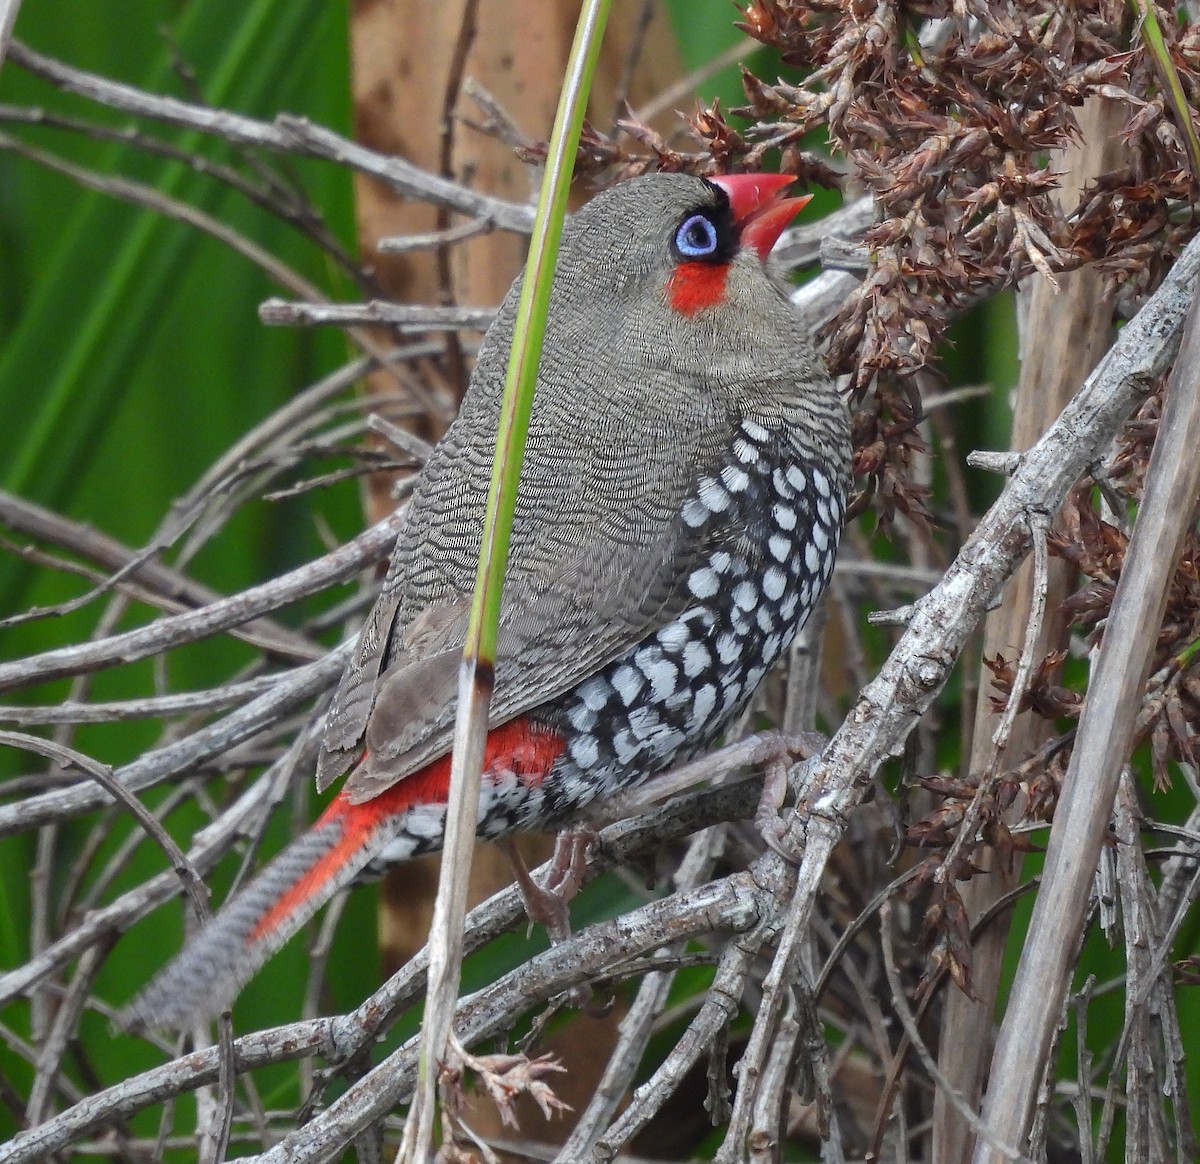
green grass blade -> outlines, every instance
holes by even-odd
[[[473,653],[482,661],[494,661],[502,589],[516,500],[517,488],[545,330],[555,264],[567,205],[572,169],[610,0],[592,0],[581,19],[549,148],[546,174],[541,188],[517,314],[500,421],[473,605],[468,625],[465,654]]]
[[[1194,180],[1200,183],[1200,144],[1181,80],[1171,55],[1153,5],[1149,0],[1131,0],[1134,11],[1138,14],[1143,38],[1157,66],[1165,88],[1168,100],[1175,114],[1177,123],[1185,138]]]
[[[611,0],[588,0],[581,13],[553,128],[518,309],[499,425],[478,569],[461,670],[445,843],[430,939],[429,991],[422,1038],[419,1083],[399,1159],[427,1160],[432,1139],[437,1073],[431,1066],[446,1058],[462,961],[462,930],[477,810],[501,598],[521,466],[545,328],[555,264],[575,156]]]
[[[62,503],[70,494],[79,463],[95,433],[101,430],[124,386],[119,370],[128,364],[162,304],[172,293],[175,277],[193,241],[188,233],[147,213],[136,217],[130,227],[128,213],[99,195],[82,195],[55,255],[48,260],[37,291],[0,357],[0,384],[24,384],[34,405],[33,415],[5,455],[4,485],[13,492],[51,504]],[[263,3],[250,6],[230,29],[206,90],[214,103],[254,104],[271,91],[266,81],[299,51],[311,27],[312,4],[295,6],[295,18],[281,23],[276,7]],[[112,254],[104,283],[93,288],[80,288],[74,276],[89,255],[107,247],[114,235],[123,241]],[[195,179],[180,167],[170,167],[159,188],[178,197]],[[112,146],[101,169],[120,170],[136,149]],[[184,20],[174,34],[185,45],[192,37],[191,23]],[[195,150],[202,138],[189,134],[178,144]],[[161,80],[168,73],[164,62],[153,72]]]

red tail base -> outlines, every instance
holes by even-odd
[[[307,900],[342,869],[350,856],[367,845],[377,827],[419,805],[444,804],[448,799],[451,757],[447,754],[407,776],[375,798],[361,803],[351,803],[341,794],[335,797],[313,827],[315,831],[334,823],[340,828],[338,839],[299,880],[289,887],[263,916],[246,940],[251,945],[282,925],[299,904]],[[565,746],[558,733],[523,716],[489,732],[485,746],[483,769],[485,777],[510,773],[530,788],[538,787]]]

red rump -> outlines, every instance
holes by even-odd
[[[259,921],[247,939],[247,945],[255,943],[276,928],[304,901],[344,866],[350,856],[367,844],[378,825],[419,805],[445,803],[448,798],[451,757],[446,754],[407,776],[373,799],[355,805],[339,793],[312,828],[316,831],[336,822],[342,831],[336,842],[305,873],[281,895]],[[485,778],[511,772],[528,787],[538,787],[565,746],[559,734],[523,716],[490,731],[485,744],[483,770]]]
[[[677,265],[667,284],[668,299],[672,307],[682,315],[690,317],[705,309],[718,306],[724,299],[729,268],[729,263],[691,262],[685,261]]]

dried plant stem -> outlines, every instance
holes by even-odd
[[[1112,302],[1098,272],[1085,269],[1061,276],[1062,290],[1056,293],[1038,277],[1018,295],[1021,365],[1009,447],[1018,457],[1046,431],[1106,351],[1112,339]],[[973,1107],[980,1102],[992,1042],[995,1007],[1003,969],[1009,922],[1005,918],[985,930],[972,952],[972,998],[957,989],[947,996],[938,1054],[942,1070]],[[1068,633],[1062,605],[1070,590],[1071,572],[1064,561],[1047,562],[1043,583],[1035,584],[1034,572],[1028,564],[1017,573],[985,623],[983,655],[1009,655],[1023,642],[1021,664],[1037,665],[1047,653],[1067,646]],[[1120,163],[1120,109],[1114,102],[1094,98],[1079,114],[1081,140],[1056,158],[1056,167],[1065,171],[1058,201],[1067,212],[1074,209],[1088,180]],[[970,772],[984,772],[1002,760],[1009,766],[1045,744],[1051,725],[1028,714],[1014,723],[1002,749],[991,738],[999,726],[985,698],[978,700],[969,755]],[[964,907],[973,920],[981,916],[1018,885],[1021,872],[1020,854],[1012,854],[1006,867],[988,847],[976,850],[972,859],[991,875],[975,877],[960,887]],[[933,1164],[961,1164],[970,1150],[973,1135],[952,1104],[939,1093],[935,1095],[932,1140]],[[1045,616],[1037,637],[1028,634],[1030,608],[1042,584]],[[979,688],[986,691],[991,673],[981,668]]]
[[[264,1065],[320,1055],[335,1068],[353,1062],[385,1032],[402,1011],[422,997],[427,981],[429,954],[427,947],[354,1011],[344,1015],[295,1023],[235,1040],[235,1069],[240,1075]],[[0,1148],[0,1164],[38,1164],[50,1154],[97,1128],[217,1079],[218,1060],[214,1047],[188,1054],[89,1097],[73,1096],[75,1106]],[[648,816],[612,825],[600,834],[589,858],[589,878],[717,823],[751,816],[761,790],[757,781],[742,782],[679,798]],[[656,943],[637,928],[617,934],[607,922],[600,933],[579,934],[563,947],[563,957],[548,968],[548,980],[515,974],[505,1001],[496,1013],[496,1029],[508,1029],[542,999],[631,963],[664,942],[662,928],[655,929]],[[517,924],[524,911],[517,887],[510,886],[473,910],[467,921],[467,952],[472,952]],[[707,888],[699,897],[677,896],[678,910],[668,902],[655,902],[654,925],[673,927],[695,904],[714,905]],[[127,918],[100,918],[91,939],[127,924]],[[372,1121],[365,1116],[360,1124],[351,1113],[352,1128],[339,1143],[343,1146]],[[733,1003],[724,1020],[734,1017],[741,984],[728,986]],[[743,899],[740,887],[732,897],[717,896],[740,911]],[[696,1058],[712,1043],[709,1037],[697,1036]],[[751,942],[746,967],[759,947],[750,934],[737,943]],[[190,859],[202,872],[208,864],[194,849]],[[585,959],[572,961],[572,953],[583,948],[594,951]],[[549,873],[549,864],[533,874],[540,879]],[[258,783],[242,799],[262,793]],[[326,1127],[324,1134],[336,1138],[339,1129]],[[407,1064],[414,1062],[412,1043]],[[714,914],[706,922],[711,933]]]
[[[1002,764],[1013,728],[1034,671],[1038,644],[1043,634],[1049,578],[1049,557],[1047,545],[1048,519],[1044,513],[1033,512],[1028,517],[1032,549],[1031,601],[1021,653],[1004,712],[991,738],[992,755],[986,769],[980,776],[978,788],[963,817],[957,836],[945,855],[935,877],[940,884],[955,878],[965,850],[970,851],[978,841],[977,832],[987,799],[993,795],[995,786],[1002,772]]]
[[[922,1036],[915,1017],[906,997],[895,961],[890,902],[884,902],[880,910],[881,938],[885,967],[893,1006],[899,1018],[907,1040],[938,1087],[956,1107],[960,1116],[984,1139],[990,1134],[967,1100],[955,1090],[950,1081],[943,1075]],[[992,1142],[991,1146],[1000,1159],[1021,1164],[1035,1164],[1024,1153],[1007,1147],[998,1142]]]
[[[1134,779],[1127,765],[1121,774],[1114,814],[1114,830],[1119,838],[1115,858],[1128,970],[1123,1031],[1109,1069],[1115,1085],[1124,1059],[1127,1063],[1127,1075],[1123,1092],[1127,1099],[1125,1160],[1196,1159],[1200,1154],[1190,1116],[1179,1017],[1168,958],[1173,937],[1160,910],[1156,892],[1139,839],[1141,811]],[[1169,1135],[1156,1097],[1168,1096],[1175,1126],[1173,1136]],[[1110,1126],[1115,1086],[1110,1087],[1101,1126]],[[1107,1144],[1097,1144],[1097,1158],[1105,1158]]]
[[[137,792],[195,768],[224,753],[263,730],[279,726],[283,717],[335,683],[351,647],[347,643],[314,663],[295,668],[278,678],[271,688],[221,720],[143,754],[114,772],[114,776],[129,792]],[[90,811],[110,802],[107,792],[86,783],[32,796],[17,804],[0,806],[0,837]]]
[[[170,602],[187,607],[198,607],[217,601],[221,595],[172,568],[152,560],[83,523],[74,521],[0,489],[0,522],[15,531],[49,541],[62,548],[92,560],[120,577],[130,577]],[[297,661],[311,661],[324,654],[324,650],[294,630],[272,619],[259,617],[231,631],[235,636],[274,655]],[[104,589],[115,584],[115,578],[80,598],[41,613],[65,614],[96,597]],[[11,624],[15,619],[0,620],[0,628]],[[23,622],[36,612],[27,612],[20,617]]]
[[[614,922],[602,922],[541,954],[460,1004],[456,1027],[465,1046],[509,1028],[508,1013],[516,996],[527,1009],[598,973],[599,967],[611,968],[614,944],[620,944],[623,961],[712,932],[713,919],[720,918],[722,931],[732,934],[747,932],[757,923],[766,904],[762,890],[748,874],[738,874],[689,892],[652,902]],[[388,1113],[411,1090],[416,1078],[416,1049],[412,1040],[351,1087],[307,1125],[286,1136],[275,1148],[253,1159],[259,1164],[310,1164],[327,1159],[344,1145],[346,1134]]]
[[[597,1142],[587,1158],[588,1164],[608,1164],[624,1145],[644,1128],[675,1092],[686,1074],[711,1051],[736,1017],[751,967],[769,933],[765,928],[740,936],[725,949],[710,988],[698,1013],[649,1080],[637,1088],[630,1104]],[[558,1164],[574,1164],[562,1158]]]
[[[593,1148],[606,1128],[614,1119],[627,1090],[631,1087],[655,1026],[666,1006],[675,975],[670,972],[648,974],[643,981],[632,1004],[619,1025],[619,1039],[589,1105],[579,1117],[571,1134],[563,1144],[556,1158],[564,1164],[583,1159]],[[682,890],[692,889],[711,876],[713,865],[723,846],[723,828],[706,829],[692,840],[676,877],[676,884]]]
[[[11,663],[0,664],[0,692],[57,679],[77,675],[155,655],[163,651],[244,624],[260,616],[351,577],[388,553],[404,520],[402,511],[376,524],[343,546],[274,580],[218,600],[202,608],[157,620],[148,626],[79,645],[52,650]]]
[[[1074,939],[1082,927],[1093,876],[1130,741],[1180,545],[1191,522],[1200,485],[1200,391],[1200,300],[1192,299],[1181,349],[1168,385],[1163,416],[1146,479],[1145,492],[1125,561],[1051,832],[1044,877],[993,1060],[984,1111],[991,1139],[1017,1145],[1028,1133],[1035,1095],[1071,970]],[[1003,1158],[987,1143],[976,1145],[974,1164],[996,1164]]]
[[[62,89],[122,112],[213,135],[231,143],[283,152],[294,152],[338,162],[383,181],[399,195],[425,201],[492,223],[498,228],[527,234],[534,218],[530,207],[487,196],[429,173],[396,156],[378,153],[302,118],[280,114],[270,123],[168,97],[163,97],[63,64],[14,41],[9,48],[10,61]]]
[[[36,751],[52,758],[61,765],[80,768],[133,815],[141,827],[166,854],[199,923],[203,925],[211,918],[206,891],[198,871],[155,817],[115,779],[111,769],[74,750],[54,742],[11,732],[0,732],[0,744]],[[227,1021],[220,1023],[218,1078],[221,1099],[214,1107],[206,1140],[211,1146],[213,1161],[221,1157],[228,1143],[233,1116],[234,1057],[231,1025]],[[92,947],[81,960],[76,986],[85,986],[100,966],[94,959],[97,947]],[[87,994],[75,989],[72,996],[73,1005],[66,1006],[57,1017],[55,1029],[67,1030],[62,1025],[68,1013],[82,1009]],[[48,1095],[39,1100],[36,1087],[30,1098],[30,1118]],[[55,1047],[56,1041],[52,1032],[50,1037],[43,1045],[43,1057]],[[66,1033],[61,1039],[65,1050]]]
[[[0,68],[3,65],[10,41],[17,14],[20,8],[21,0],[0,0]]]
[[[320,302],[293,302],[273,297],[263,302],[259,309],[259,317],[263,324],[305,326],[334,325],[339,327],[386,324],[400,331],[423,333],[436,331],[485,330],[495,316],[495,309],[490,307],[409,305],[377,300],[353,304],[339,304]]]
[[[587,0],[580,13],[547,152],[547,159],[516,316],[496,442],[495,459],[481,536],[480,556],[460,669],[443,852],[430,932],[430,982],[422,1028],[419,1084],[398,1155],[399,1164],[424,1164],[432,1148],[437,1081],[456,1037],[453,1030],[454,1005],[459,986],[470,870],[477,822],[490,701],[494,684],[501,597],[525,444],[549,306],[552,283],[576,150],[612,0]]]

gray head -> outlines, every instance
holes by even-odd
[[[740,381],[809,372],[824,375],[782,286],[768,274],[763,262],[781,232],[808,199],[780,197],[790,178],[765,174],[724,176],[709,180],[681,174],[657,174],[631,179],[597,195],[566,222],[558,261],[544,359],[568,364],[554,372],[555,382],[595,381],[595,375],[572,365],[584,360],[608,369],[663,370],[679,375]],[[482,364],[505,361],[519,282],[503,306],[499,323],[481,355]]]

